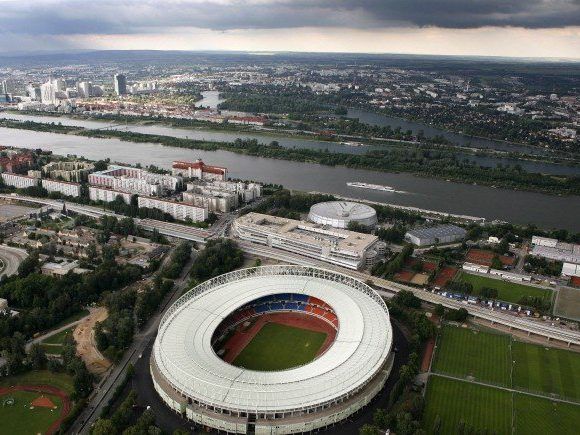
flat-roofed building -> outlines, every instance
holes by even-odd
[[[435,225],[437,226],[419,228],[408,231],[405,235],[405,241],[406,241],[420,247],[425,246],[441,244],[447,244],[460,241],[466,236],[466,230],[460,227],[453,225]]]
[[[147,197],[138,197],[138,208],[152,208],[160,210],[178,220],[184,221],[188,219],[194,222],[198,222],[205,221],[208,217],[208,212],[207,208],[197,207],[193,205],[181,202],[170,201],[163,199]]]
[[[580,264],[569,263],[565,263],[563,264],[562,273],[561,271],[562,276],[576,277],[580,277]]]
[[[191,191],[202,188],[208,191],[219,191],[232,193],[236,194],[241,202],[247,203],[259,198],[262,196],[262,185],[258,183],[237,181],[227,181],[213,180],[211,181],[198,181],[200,182],[187,183],[187,191]]]
[[[202,190],[198,191],[195,190],[183,192],[183,201],[196,206],[199,207],[207,208],[209,212],[214,212],[223,213],[228,212],[234,209],[238,206],[238,197],[234,193],[219,191],[208,191]]]
[[[55,161],[43,166],[42,171],[46,177],[72,182],[79,182],[87,180],[89,173],[94,170],[94,166],[92,163],[80,161]]]
[[[146,196],[157,196],[162,195],[165,190],[175,191],[182,182],[181,177],[164,174],[160,174],[154,173],[138,168],[110,165],[107,170],[92,173],[88,176],[89,184],[97,186],[104,186],[113,189]]]
[[[532,240],[533,246],[530,254],[536,256],[545,258],[551,260],[559,261],[576,264],[580,264],[580,245],[571,243],[561,242],[555,239],[534,237]]]
[[[81,193],[81,185],[78,183],[74,183],[70,182],[53,180],[49,179],[42,179],[41,182],[42,187],[48,191],[49,193],[54,192],[58,192],[65,196],[76,197],[80,197]]]
[[[35,178],[36,177],[31,177],[24,175],[15,174],[7,172],[4,172],[0,174],[4,183],[9,186],[20,188],[26,188],[36,186],[39,184],[39,179]]]
[[[130,193],[120,191],[104,187],[89,186],[89,196],[90,200],[94,201],[111,202],[115,201],[118,197],[122,198],[126,204],[130,204],[133,195]]]
[[[377,252],[385,252],[377,236],[340,229],[328,229],[316,224],[256,213],[249,213],[236,219],[233,224],[234,234],[241,239],[269,246],[296,253],[352,269],[359,269],[367,264],[367,255],[375,261]]]

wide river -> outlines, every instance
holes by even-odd
[[[174,159],[192,160],[200,157],[208,163],[229,167],[231,177],[283,184],[287,188],[308,191],[318,191],[381,202],[474,216],[511,221],[517,223],[530,223],[549,228],[563,228],[574,231],[580,231],[580,196],[562,197],[536,193],[498,189],[489,187],[449,182],[410,175],[353,169],[246,156],[224,151],[205,151],[166,147],[157,144],[124,142],[116,139],[102,139],[4,128],[0,128],[0,144],[34,149],[41,148],[62,155],[72,154],[93,159],[110,158],[114,161],[132,164],[154,165],[169,168]],[[404,193],[390,193],[347,187],[348,180],[389,185]]]
[[[66,126],[77,126],[89,129],[112,129],[122,131],[128,131],[145,134],[161,135],[214,142],[232,142],[238,138],[249,139],[255,139],[259,142],[266,144],[275,140],[282,146],[289,148],[303,148],[321,150],[337,153],[362,154],[372,149],[389,148],[388,144],[377,146],[352,146],[334,142],[280,136],[274,133],[270,134],[258,134],[254,133],[225,131],[197,128],[178,128],[156,124],[145,125],[137,123],[131,124],[121,124],[117,122],[92,119],[70,118],[63,116],[30,115],[14,113],[0,112],[0,118],[47,123],[59,123]],[[537,172],[558,175],[575,175],[580,176],[580,166],[568,166],[544,162],[529,161],[487,156],[477,156],[465,154],[459,152],[457,157],[469,159],[482,166],[494,167],[499,164],[506,165],[513,165],[518,164],[525,170],[529,172]],[[217,98],[212,93],[212,99]]]

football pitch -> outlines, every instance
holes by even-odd
[[[479,295],[482,288],[486,287],[496,289],[498,293],[497,299],[507,302],[518,303],[522,297],[526,296],[537,297],[551,301],[553,291],[550,290],[522,284],[476,275],[469,274],[462,272],[458,276],[458,280],[472,284],[475,295]]]
[[[461,433],[514,434],[575,435],[580,424],[580,405],[556,402],[546,399],[503,390],[435,376],[431,376],[428,384],[426,396],[426,405],[423,417],[423,427],[428,434],[453,435]]]
[[[514,341],[509,335],[479,331],[447,325],[443,327],[437,342],[432,368],[433,374],[428,379],[423,427],[428,433],[453,434],[470,429],[474,431],[486,430],[490,433],[513,433],[527,434],[531,433],[554,434],[575,434],[580,426],[580,382],[576,376],[580,371],[580,353]],[[579,403],[575,404],[554,401],[552,397]],[[437,375],[437,373],[452,376],[459,379],[449,379]],[[542,395],[546,398],[530,396],[526,392]],[[490,385],[479,385],[469,381],[485,383]],[[516,390],[512,391],[500,387]]]
[[[273,323],[266,323],[249,343],[233,361],[233,365],[259,371],[270,371],[283,370],[308,363],[314,359],[327,337],[326,333],[312,331],[300,328]]]
[[[513,341],[509,335],[491,333],[446,325],[437,342],[437,347],[433,363],[433,371],[480,382],[488,383],[541,394],[556,395],[563,398],[580,401],[580,380],[576,377],[580,370],[580,353],[560,349],[548,348],[538,345]]]

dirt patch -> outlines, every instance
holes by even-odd
[[[477,264],[485,266],[491,266],[493,259],[497,254],[492,251],[487,250],[475,249],[470,249],[466,256],[466,261],[468,262]],[[499,259],[504,266],[512,266],[516,263],[516,258],[504,255],[498,255]]]
[[[433,283],[435,286],[442,287],[446,286],[450,281],[454,278],[458,271],[458,269],[453,267],[443,267],[439,272],[436,277]]]
[[[31,402],[31,405],[35,407],[42,407],[47,408],[54,409],[57,407],[56,406],[50,398],[43,395],[35,399]]]
[[[77,353],[83,361],[91,373],[99,375],[107,371],[111,367],[111,362],[104,357],[97,348],[94,338],[94,328],[97,322],[103,321],[109,316],[105,307],[90,309],[90,314],[87,318],[77,325],[73,333],[73,336],[77,344]]]

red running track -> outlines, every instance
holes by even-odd
[[[57,432],[63,420],[71,412],[71,402],[69,396],[63,391],[55,387],[47,385],[15,385],[17,386],[5,387],[0,387],[0,397],[15,391],[19,391],[36,392],[40,394],[48,394],[56,396],[60,398],[62,402],[61,412],[59,418],[54,422],[51,425],[46,431],[46,435],[51,435]]]

